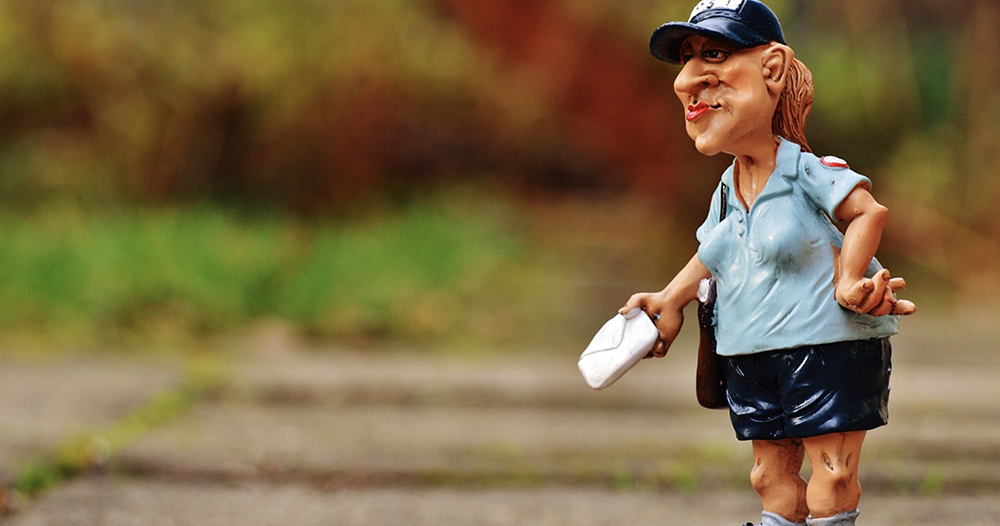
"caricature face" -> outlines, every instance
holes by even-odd
[[[700,152],[706,155],[713,155],[723,152],[738,156],[745,148],[764,137],[770,141],[772,120],[776,100],[769,91],[765,79],[767,72],[764,66],[764,54],[768,46],[740,49],[699,36],[690,36],[681,47],[682,68],[674,81],[674,90],[686,110],[686,130]]]

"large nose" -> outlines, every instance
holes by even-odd
[[[677,95],[685,102],[687,97],[692,95],[696,95],[704,89],[718,85],[718,78],[704,63],[696,58],[687,62],[682,68],[675,79],[674,85],[674,89]]]

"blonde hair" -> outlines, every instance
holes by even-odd
[[[786,75],[786,85],[779,99],[772,122],[772,132],[801,146],[802,151],[811,152],[805,137],[805,125],[813,100],[813,85],[811,72],[799,59],[793,58]]]

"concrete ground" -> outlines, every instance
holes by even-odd
[[[751,459],[748,445],[734,440],[726,412],[699,409],[693,398],[694,344],[689,333],[665,359],[643,362],[608,391],[595,392],[586,387],[575,368],[577,350],[526,352],[474,358],[399,352],[254,352],[224,364],[215,386],[171,418],[134,428],[127,440],[117,439],[78,473],[69,474],[33,499],[12,495],[12,525],[429,525],[739,525],[759,518],[759,502],[746,481]],[[891,425],[869,433],[862,465],[862,525],[994,525],[1000,523],[1000,369],[993,320],[948,321],[913,318],[895,340]],[[91,436],[99,450],[104,430],[117,429],[137,411],[189,382],[189,373],[171,363],[121,359],[113,361],[8,362],[0,370],[5,396],[0,401],[0,472],[9,485],[23,481],[34,460],[57,458],[72,441]]]

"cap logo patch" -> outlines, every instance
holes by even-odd
[[[696,5],[689,18],[689,20],[693,19],[700,14],[708,10],[721,10],[738,11],[744,2],[746,0],[702,0]]]
[[[848,164],[845,160],[835,156],[825,156],[820,159],[821,164],[827,167],[837,169],[845,169],[850,168]]]

